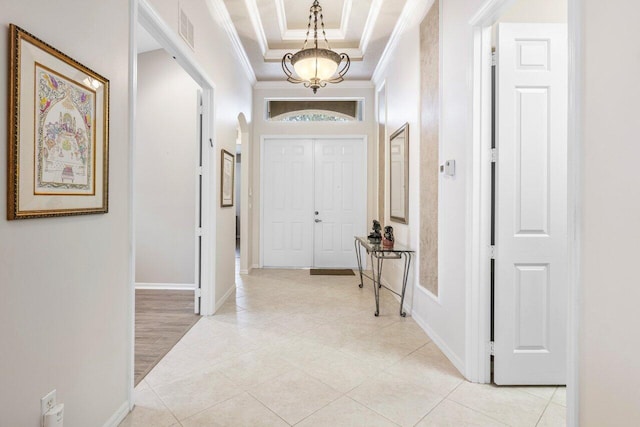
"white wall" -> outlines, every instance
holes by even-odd
[[[6,203],[0,203],[0,396],[0,426],[40,427],[40,398],[55,387],[58,401],[65,403],[65,427],[101,426],[127,402],[130,380],[128,331],[130,326],[129,237],[131,226],[129,219],[129,49],[129,1],[92,2],[90,9],[80,0],[61,0],[54,2],[0,0],[0,83],[0,134],[3,138],[0,160],[4,172],[0,173],[1,197],[6,197],[6,141],[8,46],[8,23],[15,23],[110,80],[109,213],[97,215],[6,221]]]
[[[640,88],[638,81],[640,74],[640,27],[636,24],[640,13],[640,4],[633,0],[610,2],[587,0],[583,3],[583,62],[577,67],[582,73],[584,93],[582,123],[583,140],[582,155],[582,238],[581,307],[579,343],[580,392],[580,426],[621,426],[640,425],[640,407],[638,403],[640,336],[637,330],[639,322],[640,280],[637,269],[640,237],[640,177],[638,166],[640,151],[638,127]]]
[[[315,97],[310,89],[284,82],[264,82],[256,85],[254,92],[254,109],[253,138],[251,142],[251,165],[247,164],[246,159],[243,155],[244,168],[251,168],[252,172],[250,205],[252,205],[252,252],[253,268],[259,267],[260,255],[260,142],[262,136],[303,135],[307,136],[326,135],[366,135],[368,144],[367,149],[368,158],[367,163],[368,167],[367,180],[367,224],[369,228],[377,209],[376,165],[377,153],[376,142],[373,86],[368,83],[356,82],[345,82],[319,89]],[[364,120],[360,122],[305,122],[301,123],[269,121],[265,119],[265,110],[266,100],[273,98],[281,99],[285,98],[306,99],[339,98],[364,99]]]
[[[134,166],[135,182],[134,194],[135,202],[136,283],[195,284],[195,239],[196,179],[195,167],[198,163],[198,129],[197,92],[199,87],[165,50],[160,49],[138,55],[138,76],[136,116],[136,136]]]
[[[499,22],[539,23],[566,23],[568,15],[568,4],[567,0],[516,0],[504,13]]]
[[[416,283],[419,276],[414,274],[413,296],[411,300],[413,316],[445,353],[458,369],[465,371],[465,278],[466,261],[465,252],[466,236],[465,223],[467,193],[468,155],[470,151],[472,125],[470,111],[472,96],[469,83],[472,67],[472,33],[469,19],[482,4],[482,0],[443,0],[440,7],[441,77],[440,159],[452,159],[456,161],[456,177],[440,179],[439,192],[439,265],[438,269],[439,285],[437,298]],[[408,2],[416,5],[410,15],[412,19],[401,36],[386,66],[376,72],[376,86],[386,83],[388,128],[389,133],[405,121],[410,121],[410,154],[410,214],[408,226],[393,225],[398,237],[417,249],[419,240],[419,199],[417,189],[419,178],[418,164],[420,144],[420,98],[416,88],[420,88],[419,61],[419,25],[432,2]]]
[[[194,57],[215,85],[214,101],[215,119],[215,149],[212,160],[215,169],[210,187],[216,191],[215,197],[212,203],[216,210],[216,242],[215,259],[202,261],[214,263],[216,288],[214,298],[216,304],[235,287],[235,209],[231,207],[220,208],[219,166],[221,161],[221,148],[233,153],[235,149],[239,113],[243,113],[250,124],[252,108],[252,83],[239,61],[214,4],[222,0],[181,0],[150,0],[151,5],[178,35],[178,22],[179,4],[194,24],[195,42]]]

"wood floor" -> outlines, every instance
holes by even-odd
[[[134,373],[136,386],[147,374],[173,347],[198,320],[199,316],[194,314],[194,296],[193,291],[153,290],[136,290],[135,348],[135,362]]]

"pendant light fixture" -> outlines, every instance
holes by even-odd
[[[322,9],[318,0],[314,0],[310,10],[308,27],[305,40],[302,49],[295,54],[289,53],[285,54],[282,60],[282,67],[288,81],[292,83],[303,83],[305,87],[312,88],[314,95],[320,87],[325,87],[327,83],[338,83],[343,81],[350,64],[349,56],[345,53],[338,54],[331,49],[326,37],[323,19]],[[318,42],[318,21],[320,21],[320,27],[326,48],[320,48]],[[307,47],[309,43],[309,35],[313,24],[313,47]],[[296,75],[287,67],[287,61],[291,64]]]

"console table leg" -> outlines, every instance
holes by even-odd
[[[380,288],[379,284],[380,284],[382,264],[382,259],[378,257],[374,257],[373,252],[371,253],[372,273],[374,294],[376,305],[376,310],[374,314],[376,317],[379,316],[379,306]],[[377,262],[374,264],[374,258]],[[374,271],[374,269],[374,265],[376,267]]]
[[[411,253],[403,253],[405,262],[404,263],[404,267],[402,287],[400,306],[400,314],[402,317],[406,317],[406,313],[403,309],[404,302],[407,282],[410,268],[411,260]]]
[[[363,289],[363,282],[362,265],[361,246],[357,240],[354,240],[354,243],[356,255],[358,266],[360,280],[359,287]]]

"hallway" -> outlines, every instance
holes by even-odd
[[[412,318],[402,319],[397,314],[398,303],[386,292],[382,293],[380,318],[373,317],[373,294],[370,282],[360,289],[354,276],[310,276],[307,270],[256,270],[250,275],[237,276],[237,293],[214,316],[202,318],[136,388],[136,407],[120,426],[345,426],[446,426],[561,426],[565,425],[565,387],[498,387],[467,383]]]

